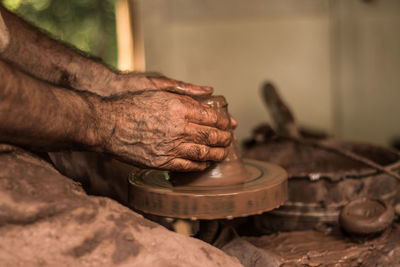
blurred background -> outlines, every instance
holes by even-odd
[[[2,0],[3,5],[10,10],[42,29],[48,32],[55,37],[71,44],[86,52],[90,53],[101,58],[110,65],[117,66],[117,46],[115,19],[115,0]]]
[[[270,118],[260,95],[260,87],[267,79],[275,84],[294,112],[300,125],[312,129],[324,131],[339,138],[389,145],[400,135],[400,0],[251,0],[27,0],[1,0],[6,7],[60,39],[102,59],[109,65],[122,70],[157,71],[174,78],[198,84],[214,86],[216,94],[224,94],[230,104],[229,109],[239,122],[237,134],[241,140],[251,135],[252,128],[264,122],[269,122]]]

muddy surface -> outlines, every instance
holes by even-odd
[[[374,239],[368,240],[362,240],[352,239],[342,233],[338,228],[329,233],[325,233],[312,230],[273,234],[260,237],[244,237],[234,240],[222,249],[231,255],[236,255],[243,265],[247,267],[270,266],[364,266],[400,266],[400,224],[396,224],[386,232]]]
[[[235,141],[228,148],[228,154],[224,161],[214,164],[209,168],[202,172],[178,173],[170,173],[171,181],[174,186],[217,186],[234,185],[243,183],[250,178],[250,174],[245,167],[241,158],[239,158]]]
[[[21,149],[5,145],[0,145],[0,266],[241,266],[237,260],[225,254],[218,249],[201,241],[171,232],[159,225],[145,219],[140,215],[108,198],[89,196],[83,191],[81,185],[62,175],[47,162]]]

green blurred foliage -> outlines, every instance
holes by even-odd
[[[69,43],[90,54],[100,58],[105,62],[113,67],[117,67],[117,49],[116,38],[115,15],[115,4],[116,0],[2,0],[5,7],[40,28],[48,32],[54,37]]]

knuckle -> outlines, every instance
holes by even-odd
[[[207,115],[208,113],[208,117],[210,121],[213,125],[216,125],[218,123],[219,117],[217,112],[211,109],[209,109]]]
[[[225,134],[224,134],[222,143],[224,147],[225,146],[226,147],[230,145],[232,141],[232,136],[231,132],[225,132]]]
[[[219,137],[219,132],[216,130],[211,130],[208,134],[208,143],[211,145],[217,145]]]
[[[186,109],[185,105],[177,98],[171,97],[168,101],[167,106],[170,111],[177,112],[181,112]]]
[[[190,154],[192,159],[195,160],[203,161],[207,159],[208,157],[209,152],[209,148],[206,146],[194,145],[193,147],[192,145],[191,151],[188,153]]]
[[[203,146],[199,148],[199,159],[202,160],[206,160],[208,158],[210,151],[209,147],[205,146]]]
[[[216,112],[216,111],[209,107],[205,107],[203,106],[198,110],[199,116],[205,125],[213,126],[214,124],[215,126],[218,121],[218,115]]]
[[[204,130],[200,130],[198,133],[198,140],[199,138],[198,142],[201,143],[205,143],[209,142],[210,134],[208,131]]]
[[[201,152],[199,147],[197,146],[192,146],[191,151],[192,152],[188,154],[191,154],[193,159],[197,159],[201,156]]]
[[[182,170],[190,170],[191,168],[191,162],[186,160],[181,160],[183,161],[177,161],[180,163],[177,163],[177,167],[178,167]]]

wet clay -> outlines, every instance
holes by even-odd
[[[171,182],[176,186],[217,186],[230,185],[241,184],[245,182],[249,178],[249,174],[243,163],[242,159],[239,158],[236,147],[236,144],[233,142],[228,148],[228,154],[227,158],[223,161],[219,163],[214,164],[209,168],[203,172],[185,173],[171,173]]]
[[[312,230],[280,233],[258,237],[244,237],[240,239],[265,252],[262,256],[267,259],[266,262],[279,262],[274,266],[399,266],[400,262],[400,229],[397,223],[392,228],[385,232],[380,236],[374,239],[363,242],[354,242],[345,235],[338,228],[329,233],[325,233]],[[241,255],[243,258],[238,257],[242,264],[248,260],[252,263],[245,266],[262,266],[257,264],[258,260],[248,258],[252,256],[251,252],[245,255]],[[238,252],[235,256],[240,255]],[[246,244],[239,244],[243,246]]]
[[[131,175],[130,180],[129,203],[131,207],[144,212],[156,215],[176,218],[205,219],[232,218],[257,214],[274,209],[282,205],[287,198],[287,181],[286,173],[281,167],[253,160],[243,162],[238,155],[235,142],[233,140],[228,149],[228,154],[225,160],[212,166],[204,172],[190,173],[170,173],[171,179],[167,181],[163,172],[151,170]],[[210,106],[223,116],[229,116],[225,98],[221,96],[213,96],[199,100],[202,104]]]
[[[236,146],[236,140],[233,140],[229,146],[227,156],[222,162],[213,165],[203,172],[191,173],[171,173],[171,182],[175,185],[180,186],[184,185],[189,186],[189,185],[196,186],[218,186],[239,184],[244,182],[248,179],[249,175],[243,163],[238,154]],[[204,105],[211,107],[215,110],[222,116],[229,117],[227,108],[228,104],[223,96],[210,96],[205,98],[199,98],[198,101]]]

